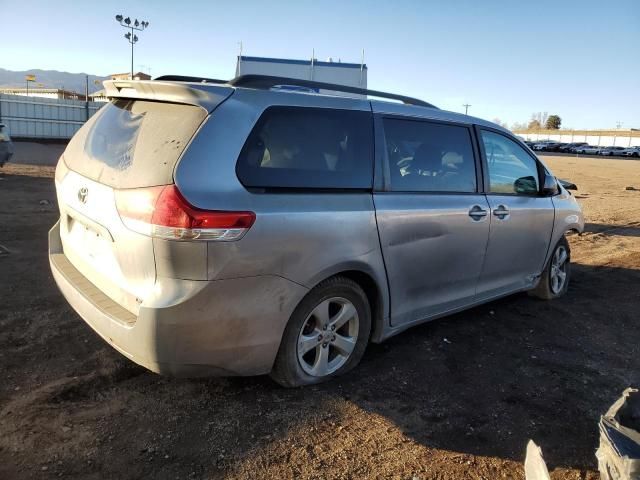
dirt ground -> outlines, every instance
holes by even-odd
[[[284,390],[265,377],[182,380],[161,377],[131,363],[106,344],[67,306],[51,278],[47,258],[47,232],[57,217],[51,168],[8,165],[0,177],[0,243],[10,252],[0,257],[0,478],[157,478],[279,478],[522,479],[525,444],[533,438],[542,448],[554,479],[596,479],[597,419],[628,385],[640,385],[640,161],[545,157],[556,174],[579,184],[577,196],[584,207],[588,224],[585,235],[570,238],[574,268],[569,293],[559,301],[541,302],[521,293],[408,331],[380,345],[370,345],[360,367],[347,377],[318,387]]]

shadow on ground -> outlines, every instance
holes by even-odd
[[[618,225],[595,223],[586,223],[584,233],[601,233],[609,235],[624,236],[640,237],[640,223],[634,223],[627,225]]]

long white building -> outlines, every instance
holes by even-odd
[[[236,76],[252,74],[268,75],[329,83],[362,88],[367,88],[367,64],[346,63],[339,61],[318,61],[317,59],[301,60],[243,56],[237,56]]]

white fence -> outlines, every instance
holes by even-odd
[[[619,135],[589,135],[588,133],[580,134],[567,133],[551,134],[547,132],[533,133],[516,133],[517,135],[530,141],[549,140],[567,143],[576,142],[585,142],[591,145],[598,146],[621,146],[625,147],[636,146],[640,146],[640,136],[632,136],[627,132],[621,131]]]
[[[53,99],[0,94],[0,123],[7,125],[9,133],[12,137],[28,139],[70,139],[75,133],[104,103],[88,101]]]

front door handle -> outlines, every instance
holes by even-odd
[[[481,205],[475,205],[469,210],[468,214],[472,219],[478,221],[480,220],[488,215],[488,211],[480,206]]]
[[[502,205],[499,205],[498,207],[493,210],[493,215],[502,220],[506,219],[509,215],[509,210],[506,206]]]

